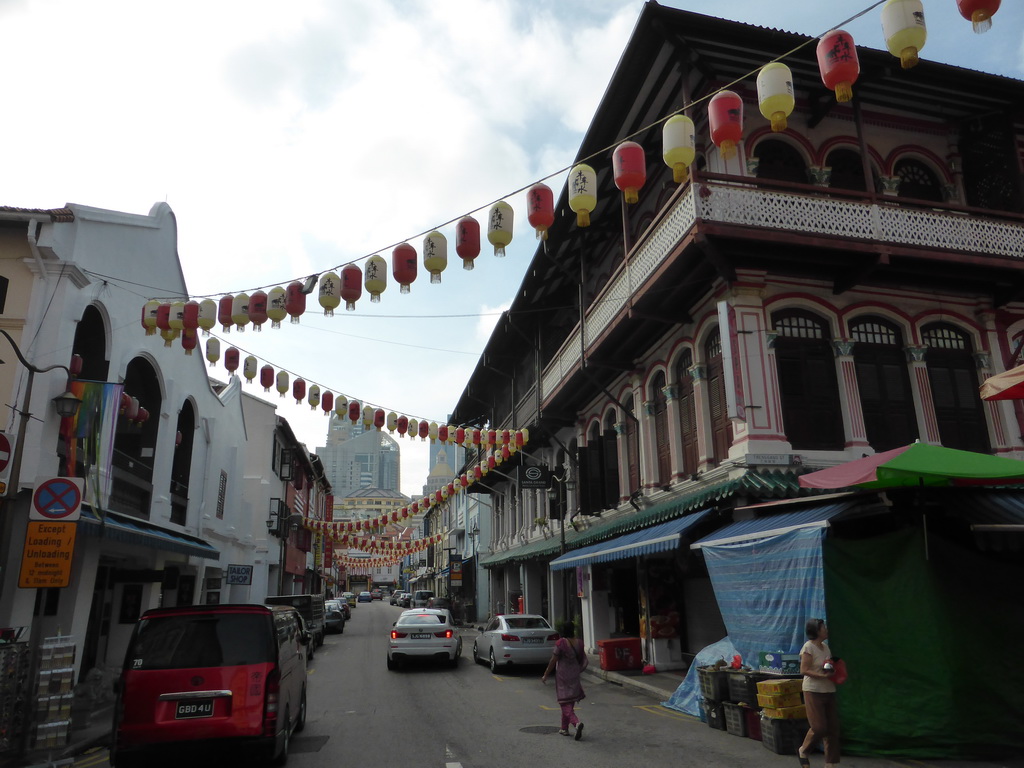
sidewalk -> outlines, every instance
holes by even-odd
[[[601,669],[598,655],[589,654],[590,663],[584,675],[597,679],[606,681],[650,696],[660,703],[668,700],[676,690],[685,677],[687,670],[683,669],[644,675],[641,670],[609,671]]]

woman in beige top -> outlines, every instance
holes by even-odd
[[[809,754],[820,741],[824,742],[826,768],[838,765],[840,761],[839,742],[840,733],[835,683],[831,680],[834,670],[824,667],[832,658],[829,648],[823,642],[829,638],[828,629],[823,619],[811,619],[806,624],[807,641],[802,648],[800,654],[803,679],[802,687],[809,729],[798,751],[799,764],[804,768],[809,768]]]

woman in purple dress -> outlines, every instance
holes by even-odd
[[[556,697],[561,709],[561,727],[558,733],[568,736],[570,724],[575,727],[575,740],[581,740],[584,726],[574,711],[574,704],[585,697],[580,678],[582,671],[587,668],[589,661],[583,646],[582,640],[575,638],[575,630],[572,622],[565,622],[562,635],[556,643],[552,656],[541,679],[546,684],[548,676],[555,670],[556,688]]]

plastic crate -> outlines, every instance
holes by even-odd
[[[727,732],[733,735],[743,737],[747,736],[747,726],[746,717],[744,713],[747,708],[740,705],[729,702],[723,702],[725,716],[726,728]]]
[[[789,719],[778,719],[761,717],[761,729],[762,743],[765,748],[776,754],[785,755],[795,754],[806,734],[809,726],[807,720]]]
[[[710,728],[720,730],[726,730],[726,725],[723,704],[719,702],[705,699],[703,703],[707,723]]]
[[[731,671],[727,673],[728,683],[728,700],[735,703],[743,703],[753,707],[757,707],[757,683],[770,676],[760,673],[740,671]]]
[[[747,733],[748,738],[760,741],[762,739],[761,728],[761,715],[758,710],[750,708],[743,708],[743,713],[745,717]]]
[[[619,671],[637,669],[642,668],[641,643],[640,638],[619,638],[598,640],[600,669],[608,671]]]
[[[704,698],[719,702],[724,701],[728,699],[728,685],[727,672],[719,670],[713,667],[698,667],[698,676],[701,694]]]

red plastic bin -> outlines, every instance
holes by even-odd
[[[642,668],[641,642],[640,638],[620,638],[601,640],[597,641],[601,670],[616,671],[638,669]]]

